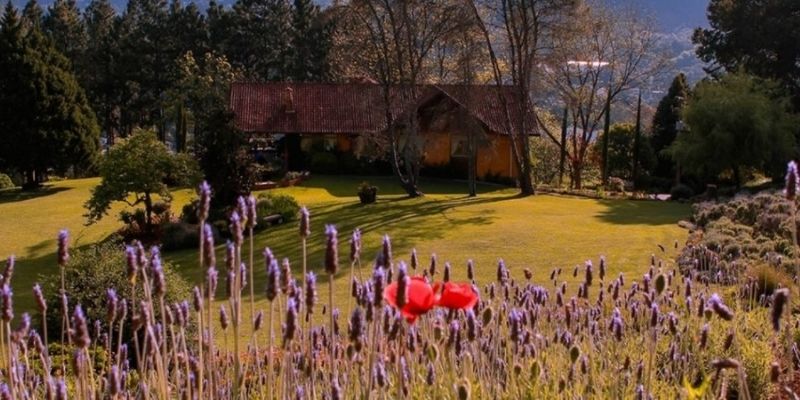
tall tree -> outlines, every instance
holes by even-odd
[[[332,28],[332,22],[321,13],[319,7],[311,0],[295,0],[292,9],[291,56],[290,75],[292,80],[299,81],[316,81],[326,79],[329,75],[328,55],[331,44],[330,32]]]
[[[75,0],[55,0],[53,4],[48,8],[48,12],[44,20],[43,26],[46,32],[55,45],[56,49],[68,58],[76,70],[82,70],[82,60],[88,39],[85,27]]]
[[[677,135],[678,124],[681,119],[681,115],[683,106],[688,99],[690,93],[690,89],[688,85],[684,74],[680,73],[674,78],[666,95],[660,101],[653,117],[651,142],[654,150],[658,158],[658,162],[654,171],[654,175],[661,178],[672,178],[676,174],[674,162],[670,156],[663,151],[673,143]]]
[[[710,28],[696,28],[692,40],[697,46],[697,54],[703,61],[711,63],[709,70],[713,72],[722,68],[728,71],[735,71],[740,68],[755,75],[776,80],[793,96],[796,109],[800,109],[800,43],[800,3],[796,0],[711,0],[708,7],[708,16]]]
[[[420,84],[426,82],[430,75],[429,67],[435,45],[461,28],[466,20],[460,1],[452,0],[433,1],[425,0],[357,0],[339,10],[342,19],[337,28],[338,52],[348,54],[349,66],[343,69],[357,72],[374,80],[381,85],[389,162],[402,187],[411,197],[422,196],[418,183],[421,166],[424,141],[419,132],[418,110]],[[397,110],[396,104],[403,104],[402,110]]]
[[[728,74],[718,81],[702,81],[694,90],[683,112],[683,117],[688,129],[680,133],[669,149],[670,154],[684,169],[706,179],[717,179],[723,172],[729,172],[737,186],[742,184],[746,170],[752,168],[778,178],[782,175],[786,161],[794,156],[795,139],[792,133],[798,121],[798,116],[789,112],[790,106],[787,98],[774,99],[775,84],[742,74]]]
[[[87,31],[88,39],[83,66],[83,84],[95,112],[108,145],[112,145],[120,129],[120,117],[122,98],[122,86],[118,76],[119,68],[118,61],[120,54],[118,31],[119,18],[109,0],[91,0],[84,13],[84,22]]]
[[[165,0],[130,0],[120,22],[119,38],[121,51],[119,59],[119,84],[123,91],[122,98],[126,101],[122,104],[121,123],[124,134],[129,134],[134,127],[156,127],[163,142],[165,130],[161,124],[163,120],[163,105],[164,95],[170,84],[170,75],[168,66],[174,61],[162,42],[167,35],[168,8]]]
[[[23,26],[26,30],[29,29],[41,29],[41,26],[44,19],[44,12],[41,6],[37,0],[29,0],[24,7],[22,14]]]
[[[234,66],[243,70],[254,79],[261,80],[282,80],[289,76],[291,57],[292,9],[286,0],[237,0],[233,7],[233,25],[226,52]]]
[[[597,2],[579,9],[570,22],[579,28],[555,38],[554,49],[548,61],[548,67],[542,71],[545,81],[569,107],[571,120],[573,121],[572,132],[568,136],[567,157],[570,164],[572,187],[580,189],[583,184],[583,175],[591,145],[610,120],[609,110],[622,93],[645,82],[651,77],[659,73],[665,64],[666,58],[658,51],[656,34],[650,29],[650,22],[632,9],[607,8]],[[553,141],[557,137],[542,125],[543,129]]]
[[[19,17],[13,6],[7,6],[3,16],[0,31],[0,70],[5,71],[0,77],[0,125],[4,127],[0,134],[0,156],[9,166],[25,174],[27,187],[39,186],[51,168],[61,172],[72,166],[81,167],[92,163],[98,147],[99,131],[95,118],[84,93],[71,71],[69,62],[37,28],[24,33]]]

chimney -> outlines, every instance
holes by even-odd
[[[293,90],[291,87],[287,86],[284,93],[283,104],[285,113],[289,113],[290,114],[295,113],[294,99],[293,94]]]

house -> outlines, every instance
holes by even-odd
[[[425,85],[403,88],[391,88],[388,95],[390,105],[388,114],[383,87],[373,83],[251,83],[241,82],[231,85],[230,104],[236,127],[257,137],[276,139],[284,143],[282,154],[288,169],[302,169],[308,164],[309,154],[315,152],[311,160],[333,158],[320,152],[358,159],[380,156],[380,143],[387,139],[387,120],[399,125],[409,120],[408,113],[416,110],[422,149],[423,171],[444,170],[458,178],[467,178],[469,140],[471,136],[477,146],[476,168],[478,179],[514,179],[517,175],[506,119],[506,109],[501,102],[501,98],[507,99],[511,121],[519,121],[519,108],[513,100],[512,86],[467,85]],[[534,135],[531,116],[526,112],[528,136]],[[401,146],[405,139],[400,135]]]

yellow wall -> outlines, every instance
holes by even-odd
[[[480,180],[489,174],[502,177],[515,178],[518,174],[513,164],[509,137],[490,133],[488,137],[488,141],[479,146],[477,158],[477,174]],[[424,165],[429,166],[436,166],[450,163],[452,147],[452,133],[427,132],[422,134],[426,137],[424,156]]]

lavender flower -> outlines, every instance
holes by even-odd
[[[414,247],[411,252],[410,260],[410,264],[413,271],[416,271],[418,267],[418,257],[416,249]]]
[[[353,311],[351,317],[349,327],[349,336],[350,340],[353,344],[356,351],[360,351],[362,347],[365,328],[364,316],[361,307],[356,306]]]
[[[355,229],[352,234],[350,242],[350,262],[354,262],[360,258],[361,246],[362,246],[361,241],[361,233],[359,229]]]
[[[795,200],[798,190],[798,186],[800,183],[800,179],[798,179],[798,169],[797,165],[795,161],[790,161],[787,166],[787,172],[785,180],[785,188],[784,193],[787,199],[791,200]]]
[[[122,388],[121,379],[119,369],[116,365],[112,365],[108,373],[108,387],[109,393],[112,397],[117,395],[121,392]]]
[[[720,297],[717,293],[714,293],[708,301],[708,304],[715,313],[721,318],[725,320],[729,321],[733,319],[733,312],[725,305]]]
[[[397,282],[398,284],[397,288],[396,301],[397,307],[401,309],[405,306],[408,299],[408,294],[409,278],[407,274],[407,269],[405,263],[401,262],[398,268]]]
[[[310,214],[307,208],[303,206],[300,211],[300,216],[299,233],[302,238],[307,238],[310,234]]]
[[[72,321],[72,329],[73,327],[72,338],[73,342],[80,348],[86,348],[90,345],[91,341],[89,334],[86,317],[80,305],[77,305],[74,311]]]
[[[246,205],[247,229],[253,229],[257,224],[257,201],[256,197],[251,194],[246,199]]]
[[[199,200],[197,212],[198,212],[198,218],[200,221],[204,221],[208,219],[210,207],[211,192],[211,188],[207,182],[203,181],[198,188]]]
[[[772,307],[771,312],[771,319],[773,328],[776,332],[780,330],[780,320],[784,309],[789,297],[789,291],[786,287],[775,291],[773,295]]]
[[[203,242],[202,246],[203,258],[206,265],[211,267],[216,266],[216,257],[214,239],[214,233],[212,227],[208,224],[203,224]]]
[[[126,258],[127,272],[128,280],[133,283],[135,281],[138,274],[139,265],[135,247],[131,246],[126,246],[125,252]]]
[[[449,263],[447,261],[444,266],[443,275],[443,282],[449,282],[450,280],[450,275],[451,267]]]
[[[308,272],[306,275],[305,301],[306,309],[308,314],[313,314],[313,308],[317,298],[316,281],[316,275],[312,272]]]
[[[260,330],[261,327],[263,322],[263,311],[259,310],[256,315],[254,319],[253,326],[254,324],[254,332]]]
[[[164,296],[166,291],[166,285],[164,273],[163,268],[161,261],[159,252],[157,247],[153,247],[151,250],[151,269],[153,277],[153,293],[155,296],[160,298]]]
[[[335,275],[338,269],[338,248],[337,229],[332,225],[326,225],[326,229],[325,232],[327,237],[325,257],[325,268],[327,273],[331,275]]]
[[[118,298],[115,290],[110,288],[106,292],[106,319],[109,324],[111,324],[116,320],[118,304]]]
[[[47,306],[40,284],[36,283],[33,288],[33,292],[37,307],[41,313],[45,313],[47,310]]]
[[[382,259],[384,264],[383,266],[387,268],[391,267],[393,262],[392,255],[392,249],[390,237],[384,234],[382,244]]]
[[[592,285],[593,277],[593,265],[591,260],[587,260],[585,263],[585,282],[584,282],[587,287]]]
[[[281,276],[280,270],[278,266],[277,260],[273,258],[267,270],[266,279],[266,297],[270,302],[274,301],[278,294],[279,286],[280,274]]]
[[[224,306],[220,306],[220,324],[223,331],[227,330],[228,327],[230,322],[230,318],[229,317],[226,309]]]
[[[2,286],[0,290],[0,318],[5,322],[10,322],[13,318],[13,293],[11,290],[10,285],[7,283]]]
[[[288,298],[286,306],[286,320],[283,338],[284,343],[284,347],[288,346],[288,345],[294,337],[296,331],[297,323],[297,305],[293,298]]]
[[[372,291],[374,294],[374,307],[380,307],[382,306],[385,277],[383,270],[380,266],[376,266],[373,273],[372,286]]]
[[[472,259],[467,260],[467,276],[470,281],[474,281],[474,264]]]
[[[230,218],[230,231],[232,236],[234,240],[234,244],[238,247],[242,245],[244,239],[243,234],[242,218],[237,211],[232,211]]]
[[[435,277],[436,273],[437,260],[435,254],[432,254],[431,257],[429,270],[431,277]]]
[[[65,266],[69,259],[69,234],[67,230],[61,230],[58,235],[58,253],[57,251],[58,259],[58,263],[61,267]]]

